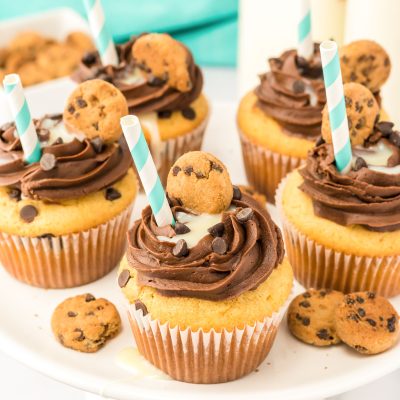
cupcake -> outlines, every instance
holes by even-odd
[[[193,383],[219,383],[237,379],[255,370],[270,351],[292,289],[293,277],[291,268],[284,256],[284,250],[280,232],[263,206],[253,198],[232,185],[226,168],[220,161],[208,153],[190,152],[179,158],[169,172],[167,190],[175,220],[175,226],[158,227],[149,207],[144,209],[141,217],[129,232],[127,258],[123,260],[119,270],[118,283],[130,304],[129,313],[132,330],[140,353],[153,364],[177,380]]]
[[[280,181],[287,173],[301,165],[319,137],[321,130],[322,117],[321,112],[326,102],[319,48],[315,44],[313,57],[308,61],[298,56],[296,50],[285,51],[279,58],[269,58],[270,72],[260,75],[260,83],[255,89],[244,96],[239,106],[237,119],[247,177],[251,185],[267,196],[268,201],[274,202],[275,192]],[[375,42],[364,40],[351,43],[341,49],[341,62],[344,82],[355,82],[363,84],[372,90],[380,104],[380,88],[390,74],[390,60],[384,49]],[[382,111],[382,117],[387,120],[387,115]]]
[[[126,235],[133,202],[137,191],[137,184],[128,148],[121,137],[119,118],[127,113],[127,103],[119,90],[109,83],[99,80],[93,80],[79,85],[68,99],[64,114],[48,115],[34,121],[40,142],[42,154],[40,162],[26,164],[14,123],[5,124],[0,129],[0,227],[0,262],[9,273],[17,279],[28,284],[45,288],[67,288],[85,284],[102,277],[118,264],[126,248]]]
[[[348,173],[340,174],[336,168],[327,111],[325,107],[323,114],[322,133],[323,140],[309,154],[304,167],[289,174],[280,186],[277,195],[277,202],[282,220],[287,252],[297,280],[306,287],[335,289],[344,292],[371,291],[387,297],[400,294],[400,132],[394,130],[394,124],[388,121],[377,122],[379,117],[379,107],[372,93],[365,87],[356,83],[344,84],[344,90],[353,156],[352,167]]]
[[[207,100],[202,93],[203,81],[201,70],[195,63],[192,55],[188,48],[167,34],[150,33],[134,37],[128,42],[117,47],[120,62],[118,66],[102,66],[99,56],[97,52],[87,53],[83,58],[80,66],[72,78],[79,82],[95,78],[107,80],[119,88],[126,98],[129,108],[129,113],[139,117],[162,181],[165,185],[169,169],[177,158],[186,152],[200,149],[208,119],[209,109]]]

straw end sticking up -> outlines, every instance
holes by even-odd
[[[311,25],[311,11],[310,0],[300,0],[299,3],[300,8],[299,12],[298,35],[298,56],[303,58],[307,60],[311,59],[314,53],[314,45],[312,36]]]

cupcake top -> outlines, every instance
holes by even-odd
[[[379,121],[379,109],[372,93],[360,84],[353,83],[344,85],[345,98],[353,156],[352,168],[348,173],[342,174],[336,169],[334,153],[329,130],[329,123],[323,124],[322,139],[318,142],[316,147],[310,152],[305,165],[300,171],[304,181],[300,188],[312,198],[316,215],[346,226],[356,224],[361,225],[370,230],[383,231],[391,231],[400,229],[400,132],[394,130],[394,124],[386,121]],[[324,108],[324,116],[329,113]]]
[[[72,77],[79,82],[95,78],[107,80],[119,88],[127,99],[129,110],[135,114],[181,110],[188,108],[191,103],[198,98],[202,90],[203,78],[200,69],[194,62],[193,57],[188,48],[167,34],[148,33],[134,37],[125,44],[117,46],[117,50],[120,62],[118,66],[102,66],[98,53],[94,52],[88,53],[83,57],[80,66]]]
[[[127,254],[129,265],[136,270],[139,285],[153,287],[162,294],[168,296],[183,296],[216,301],[235,297],[246,291],[256,289],[282,261],[284,254],[283,243],[279,229],[273,222],[265,208],[250,196],[241,192],[239,188],[233,187],[225,167],[220,161],[211,155],[203,152],[190,152],[179,158],[171,170],[168,179],[167,190],[171,206],[176,222],[175,226],[157,227],[149,206],[143,210],[141,219],[136,221],[128,236],[129,245]]]
[[[258,99],[257,106],[267,114],[277,120],[285,129],[289,133],[309,137],[316,137],[320,134],[321,118],[321,112],[326,101],[323,79],[322,66],[318,47],[315,43],[313,57],[309,61],[297,55],[297,50],[290,50],[283,53],[279,58],[269,58],[270,71],[260,76],[260,83],[254,91]]]
[[[93,80],[77,87],[68,100],[64,114],[48,115],[34,122],[38,135],[42,151],[41,161],[30,165],[25,162],[20,140],[17,135],[14,123],[8,123],[0,127],[0,186],[11,188],[9,194],[18,201],[21,197],[52,202],[81,197],[108,187],[126,175],[131,165],[131,158],[126,144],[121,136],[119,125],[119,118],[127,113],[126,101],[116,88],[106,82]],[[103,109],[103,116],[96,112]],[[106,192],[106,197],[114,194]]]

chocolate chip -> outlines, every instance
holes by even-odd
[[[390,134],[389,139],[390,142],[398,147],[400,147],[400,133],[399,131],[395,131]]]
[[[226,253],[227,251],[227,247],[228,247],[226,242],[223,238],[219,237],[215,237],[212,242],[212,250],[216,253],[222,255]]]
[[[357,80],[357,76],[355,72],[351,72],[350,77],[350,81],[352,81],[352,82]]]
[[[358,121],[355,127],[356,129],[360,129],[364,127],[366,122],[366,121],[365,117],[361,117]]]
[[[148,82],[147,82],[149,86],[154,87],[159,87],[164,85],[165,81],[159,77],[158,77],[151,75],[149,78]]]
[[[10,199],[14,200],[18,201],[17,202],[21,200],[21,191],[19,189],[15,188],[14,188],[10,190],[8,194],[9,194]]]
[[[341,59],[341,60],[344,64],[348,64],[349,60],[349,58],[347,56],[343,55]]]
[[[55,155],[50,153],[44,153],[40,160],[40,166],[43,171],[49,171],[55,168],[57,161]]]
[[[345,96],[345,103],[346,107],[351,107],[353,102],[352,98]]]
[[[176,221],[174,229],[176,234],[178,235],[183,234],[185,234],[191,231],[189,227],[183,223],[177,222]]]
[[[307,60],[308,59],[304,59],[306,58],[300,56],[296,56],[296,63],[298,67],[303,68],[307,68],[309,64]]]
[[[327,293],[328,292],[324,290],[320,290],[319,293],[319,294],[321,297],[325,297]]]
[[[54,141],[53,145],[59,145],[64,143],[63,139],[60,137],[59,137]]]
[[[244,223],[251,219],[253,217],[254,213],[254,211],[249,207],[248,207],[239,211],[236,215],[236,217],[240,223]]]
[[[386,67],[390,65],[390,61],[388,57],[386,57],[384,61],[384,66]]]
[[[374,103],[374,98],[373,100],[372,98],[367,101],[367,105],[370,109],[372,107]]]
[[[373,292],[367,292],[367,297],[370,299],[374,299],[376,296],[377,295]]]
[[[352,313],[348,315],[347,318],[348,319],[354,321],[358,323],[360,319],[359,315]]]
[[[355,304],[355,300],[351,297],[350,296],[346,296],[346,303],[347,305],[351,305]]]
[[[364,309],[363,308],[359,308],[357,311],[360,316],[361,317],[365,317],[366,313]]]
[[[82,58],[82,62],[87,66],[90,66],[95,63],[96,59],[95,53],[91,52],[86,52]]]
[[[172,250],[172,254],[176,257],[183,257],[187,255],[189,251],[188,248],[186,241],[183,239],[179,239],[175,245]]]
[[[224,223],[220,222],[208,228],[208,232],[214,237],[220,237],[224,234],[225,228],[225,227]]]
[[[118,283],[120,288],[124,288],[126,286],[130,279],[130,274],[129,270],[125,269],[119,274],[118,279]]]
[[[68,317],[76,317],[78,314],[76,312],[70,311],[67,313]]]
[[[38,210],[32,205],[27,205],[23,207],[22,207],[20,211],[20,216],[25,222],[30,223],[33,221],[38,214]]]
[[[207,177],[201,172],[195,172],[196,178],[199,179],[203,179]]]
[[[163,111],[158,111],[158,113],[157,114],[160,119],[167,119],[171,117],[172,113],[172,111],[168,110],[161,110]]]
[[[233,186],[233,200],[240,200],[242,196],[242,194],[240,188],[236,186]]]
[[[106,189],[105,196],[106,200],[113,201],[117,199],[121,198],[121,195],[119,191],[114,188],[110,187]]]
[[[299,304],[299,306],[305,308],[309,308],[311,305],[309,301],[303,300],[305,301],[301,301]]]
[[[316,335],[319,339],[324,340],[331,340],[334,338],[329,334],[328,330],[323,328],[318,331],[317,331]]]
[[[321,146],[321,145],[325,144],[325,141],[322,136],[319,136],[315,144],[316,147]]]
[[[189,176],[191,175],[191,174],[194,170],[192,166],[189,166],[184,168],[184,173]]]
[[[310,324],[310,318],[306,317],[303,317],[302,320],[302,324],[305,326],[309,326]]]
[[[376,325],[376,321],[372,319],[368,318],[365,320],[373,327],[377,326]]]
[[[85,336],[82,330],[78,328],[77,328],[73,331],[79,333],[79,336],[74,339],[74,340],[78,341],[82,341],[85,340]]]
[[[193,108],[189,107],[187,108],[186,108],[181,111],[184,118],[185,118],[189,120],[194,120],[196,118],[196,114]]]
[[[210,161],[211,169],[221,173],[223,172],[223,167],[218,164],[212,161]]]
[[[396,328],[396,324],[397,320],[396,316],[392,316],[392,317],[387,319],[387,328],[390,333],[391,333],[395,332]]]
[[[135,308],[137,311],[142,310],[144,316],[148,314],[148,310],[146,306],[142,301],[138,300],[136,300],[134,304]]]
[[[304,298],[310,298],[311,296],[312,295],[308,292],[304,292],[303,295]]]
[[[76,100],[76,104],[77,104],[79,108],[83,108],[87,107],[87,103],[83,98],[79,97]]]
[[[368,166],[365,160],[361,157],[357,157],[353,168],[354,171],[358,171],[363,168],[368,168]]]
[[[98,137],[93,138],[90,142],[93,148],[97,154],[101,153],[103,150],[104,146],[104,142],[101,137],[96,136]]]
[[[393,131],[394,123],[387,121],[381,121],[376,124],[376,128],[386,137],[390,135]]]
[[[178,174],[181,170],[182,169],[178,166],[174,166],[172,170],[172,172],[173,176],[177,176]]]
[[[295,80],[292,86],[292,90],[293,88],[294,93],[299,94],[304,92],[305,90],[305,85],[301,80]]]
[[[362,304],[363,303],[366,301],[360,296],[356,296],[356,300],[357,302]]]
[[[75,112],[75,108],[71,103],[68,107],[68,111],[71,115],[72,114]]]
[[[96,299],[93,295],[88,293],[89,294],[86,294],[85,300],[86,302],[90,302],[96,300]]]

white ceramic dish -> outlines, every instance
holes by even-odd
[[[97,282],[80,288],[56,291],[32,288],[15,281],[0,268],[0,350],[29,366],[55,379],[84,390],[116,399],[203,399],[207,397],[223,400],[252,399],[286,400],[297,399],[312,399],[331,396],[360,386],[400,368],[400,345],[381,355],[370,357],[361,356],[343,346],[319,349],[300,343],[289,334],[285,325],[281,327],[275,344],[269,356],[257,372],[235,382],[217,385],[190,385],[169,380],[157,373],[138,358],[133,359],[137,367],[121,368],[116,362],[118,354],[126,347],[134,346],[124,309],[125,304],[115,280],[115,272]],[[82,354],[64,348],[57,343],[50,330],[50,317],[55,306],[67,297],[86,292],[90,292],[97,296],[107,297],[117,305],[123,318],[124,328],[122,333],[97,354]],[[214,103],[212,116],[203,148],[213,153],[227,164],[233,181],[237,183],[245,182],[238,140],[235,125],[235,103]],[[73,85],[69,80],[61,80],[55,84],[29,89],[29,100],[34,108],[34,115],[39,116],[45,112],[62,110],[63,104]],[[146,200],[140,195],[135,207],[135,216],[138,216]],[[400,312],[400,297],[392,300]],[[1,113],[0,121],[7,121],[7,116]],[[269,211],[276,217],[275,210],[272,206]],[[0,93],[0,109],[3,100]]]

